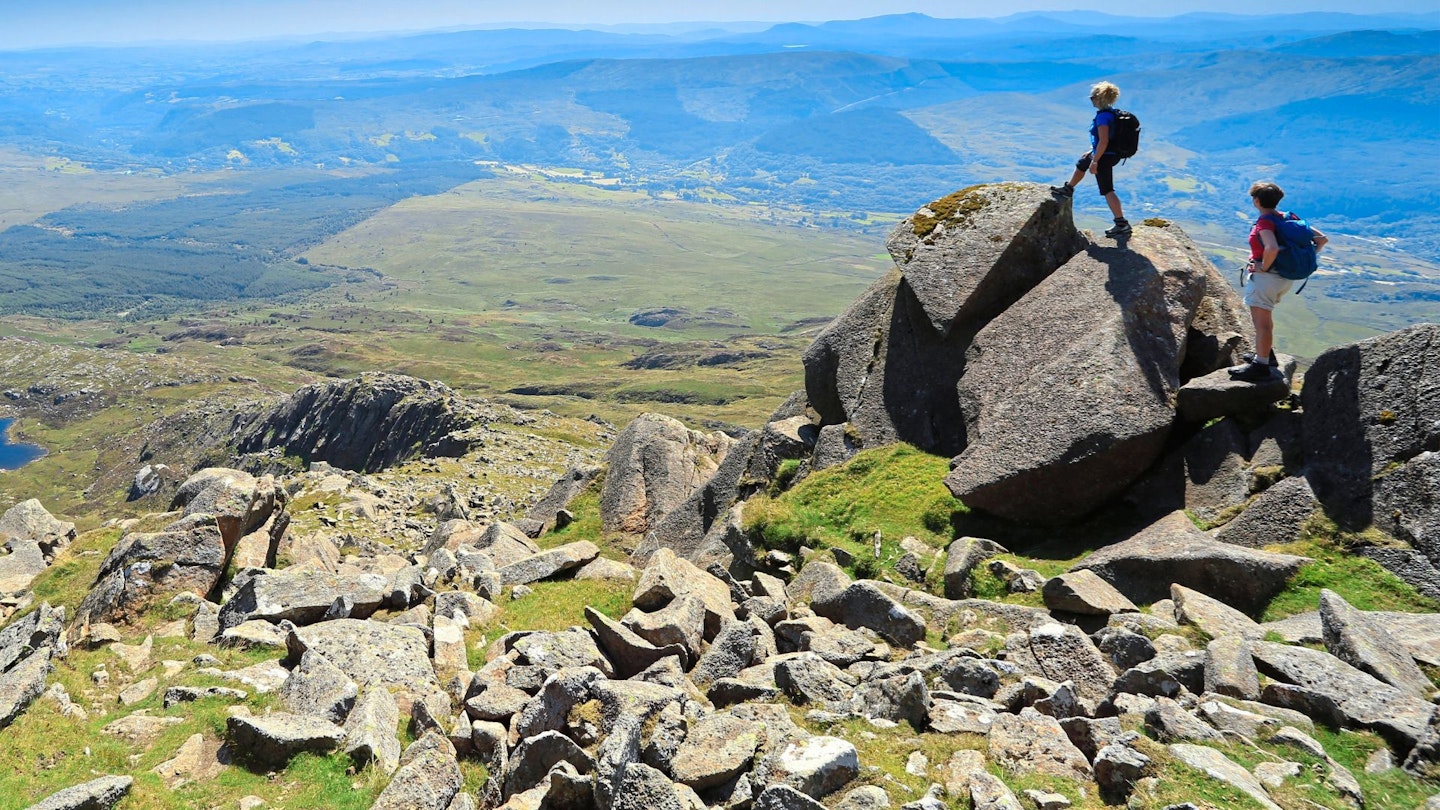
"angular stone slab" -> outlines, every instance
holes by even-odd
[[[227,735],[239,755],[261,764],[282,769],[294,756],[303,752],[326,753],[338,747],[344,736],[343,729],[323,719],[282,713],[274,713],[264,716],[230,716],[227,721]]]
[[[1330,653],[1346,663],[1418,698],[1428,700],[1435,688],[1400,642],[1388,632],[1380,622],[1372,621],[1367,614],[1354,608],[1336,593],[1328,589],[1322,589],[1320,597],[1320,614],[1325,645]]]
[[[1262,493],[1237,516],[1215,532],[1215,538],[1226,543],[1252,548],[1288,543],[1297,539],[1304,524],[1320,505],[1304,477],[1292,477],[1280,481]]]
[[[351,757],[358,769],[372,763],[387,774],[393,773],[399,765],[401,746],[396,734],[399,717],[399,710],[394,698],[387,689],[381,686],[366,687],[360,695],[346,720],[344,727],[344,752]]]
[[[1237,635],[1249,639],[1261,638],[1265,633],[1256,622],[1244,614],[1216,599],[1177,583],[1171,585],[1171,598],[1175,605],[1176,616],[1180,623],[1196,626],[1213,638],[1220,638],[1230,635]]]
[[[1181,743],[1169,745],[1169,752],[1178,760],[1189,766],[1202,771],[1212,778],[1236,788],[1247,794],[1265,810],[1283,810],[1271,800],[1263,785],[1248,771],[1217,750],[1209,747]]]
[[[1090,570],[1078,570],[1048,579],[1041,590],[1046,606],[1052,610],[1089,615],[1107,616],[1120,613],[1138,612],[1138,608],[1111,585]]]
[[[1188,422],[1201,423],[1224,416],[1245,416],[1265,413],[1274,404],[1290,396],[1292,379],[1298,364],[1293,357],[1277,354],[1280,374],[1272,374],[1271,379],[1259,383],[1233,379],[1225,368],[1191,380],[1180,388],[1176,397],[1176,410],[1180,417]]]
[[[260,619],[275,623],[288,620],[298,625],[307,625],[324,620],[337,600],[348,600],[349,608],[346,618],[363,619],[374,613],[389,599],[392,592],[392,583],[387,577],[377,574],[334,574],[307,568],[293,567],[252,577],[221,607],[219,620],[222,633],[247,621]]]
[[[577,568],[599,557],[599,548],[588,541],[578,541],[534,555],[499,568],[499,573],[504,586],[511,586],[544,580]]]
[[[292,657],[314,649],[359,685],[380,684],[390,689],[403,713],[408,714],[413,701],[436,699],[448,703],[430,661],[428,640],[419,628],[348,619],[340,619],[297,628],[290,634],[289,643]]]
[[[7,672],[0,676],[0,731],[12,724],[44,691],[46,678],[51,670],[52,648],[45,647],[31,653]]]
[[[1279,704],[1304,711],[1316,719],[1335,725],[1374,730],[1399,750],[1408,751],[1424,732],[1433,708],[1431,704],[1384,683],[1326,653],[1306,648],[1255,641],[1250,646],[1258,668],[1262,674],[1294,686],[1290,689],[1274,690],[1274,684],[1266,688],[1266,703],[1273,703],[1283,695],[1300,705]]]
[[[1090,569],[1137,604],[1149,604],[1168,597],[1171,583],[1177,583],[1210,596],[1246,613],[1258,611],[1280,592],[1308,558],[1247,549],[1219,542],[1199,530],[1179,511],[1157,521],[1129,539],[1094,552],[1070,570]]]
[[[133,783],[133,778],[128,776],[105,776],[62,790],[31,806],[26,810],[109,810],[117,805],[128,793]]]
[[[1004,769],[1020,774],[1037,773],[1088,783],[1093,777],[1090,765],[1080,750],[1073,745],[1056,719],[1027,706],[1018,714],[1001,713],[996,719],[989,735],[989,750],[991,758]]]
[[[693,726],[671,761],[671,771],[675,780],[700,790],[718,785],[747,769],[762,739],[763,725],[720,713],[703,718]]]

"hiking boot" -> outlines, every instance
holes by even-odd
[[[1244,352],[1240,357],[1243,364],[1248,364],[1253,363],[1259,356],[1252,352]],[[1278,368],[1278,362],[1273,349],[1269,352],[1268,359],[1269,365]]]
[[[1073,197],[1074,191],[1074,187],[1067,183],[1060,186],[1050,186],[1050,192],[1057,197],[1069,198]]]
[[[1131,225],[1125,219],[1115,222],[1114,226],[1104,232],[1107,237],[1118,237],[1131,235],[1132,229]]]
[[[1262,382],[1270,380],[1278,368],[1272,365],[1251,361],[1242,366],[1230,369],[1229,373],[1232,380],[1252,382]]]

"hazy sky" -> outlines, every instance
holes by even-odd
[[[1281,6],[1265,6],[1250,0],[928,0],[924,4],[909,0],[727,0],[723,3],[688,4],[669,0],[545,0],[541,2],[473,0],[224,0],[0,0],[0,48],[23,48],[72,43],[178,40],[230,40],[362,32],[401,31],[525,22],[587,24],[659,23],[698,20],[731,21],[808,21],[848,19],[918,10],[935,17],[989,17],[1024,11],[1084,9],[1120,14],[1167,16],[1193,11],[1216,11],[1250,14],[1266,12],[1332,11],[1366,13],[1435,11],[1440,6],[1427,0],[1306,0]]]

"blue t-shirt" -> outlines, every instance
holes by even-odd
[[[1105,108],[1097,112],[1090,128],[1090,133],[1092,144],[1092,151],[1098,147],[1098,129],[1102,126],[1106,126],[1110,127],[1109,133],[1112,141],[1115,133],[1114,123],[1115,121],[1115,114],[1111,108]],[[1105,154],[1111,154],[1114,150],[1107,149]]]

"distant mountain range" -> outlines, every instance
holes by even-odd
[[[94,169],[185,171],[251,167],[406,167],[406,184],[432,167],[439,178],[462,176],[477,160],[576,168],[658,193],[800,207],[822,224],[869,228],[869,213],[900,215],[966,184],[1007,179],[1058,181],[1087,144],[1087,86],[1102,77],[1117,81],[1145,126],[1141,155],[1120,169],[1122,192],[1140,214],[1228,221],[1245,207],[1244,187],[1259,176],[1278,179],[1304,209],[1336,231],[1388,237],[1430,261],[1440,256],[1440,13],[1367,16],[1311,13],[1252,17],[1212,14],[1144,19],[1077,12],[945,21],[918,14],[753,29],[477,30],[327,42],[0,51],[0,145],[63,158]]]

